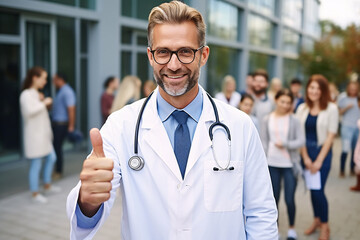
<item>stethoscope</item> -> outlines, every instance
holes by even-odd
[[[213,171],[219,171],[230,170],[228,171],[234,170],[234,166],[230,166],[231,152],[231,136],[229,128],[224,124],[219,121],[219,117],[217,108],[215,103],[211,96],[207,92],[207,95],[212,105],[215,116],[215,122],[210,125],[209,130],[209,136],[212,143],[211,147],[212,151],[217,167],[213,167]],[[217,160],[214,149],[213,140],[213,128],[217,126],[222,127],[226,131],[227,135],[228,144],[229,150],[227,163],[225,167],[221,166]],[[140,110],[137,120],[134,138],[134,155],[129,159],[128,164],[131,169],[136,171],[140,171],[144,167],[145,163],[144,159],[138,155],[138,138],[141,119],[145,108],[153,93],[153,91],[145,100]]]

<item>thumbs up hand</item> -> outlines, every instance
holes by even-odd
[[[111,180],[113,179],[113,160],[105,157],[103,149],[103,143],[101,135],[98,129],[94,128],[90,130],[90,137],[93,148],[93,151],[89,158],[84,161],[82,170],[80,174],[81,186],[80,188],[78,204],[83,214],[89,217],[93,216],[97,211],[103,202],[107,201],[110,197],[110,192],[112,188]]]

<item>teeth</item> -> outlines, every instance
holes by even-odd
[[[168,78],[177,79],[183,77],[183,75],[179,76],[168,76]]]

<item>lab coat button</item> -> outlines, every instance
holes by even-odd
[[[177,189],[180,189],[181,188],[181,184],[180,183],[177,185]]]

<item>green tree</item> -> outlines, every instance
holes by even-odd
[[[299,60],[303,67],[305,75],[309,76],[313,74],[322,74],[332,82],[339,86],[346,84],[347,79],[352,72],[360,73],[360,28],[354,25],[350,25],[345,29],[343,29],[331,22],[327,21],[322,21],[320,25],[321,27],[322,35],[321,39],[314,44],[313,52],[302,52],[300,55]]]

